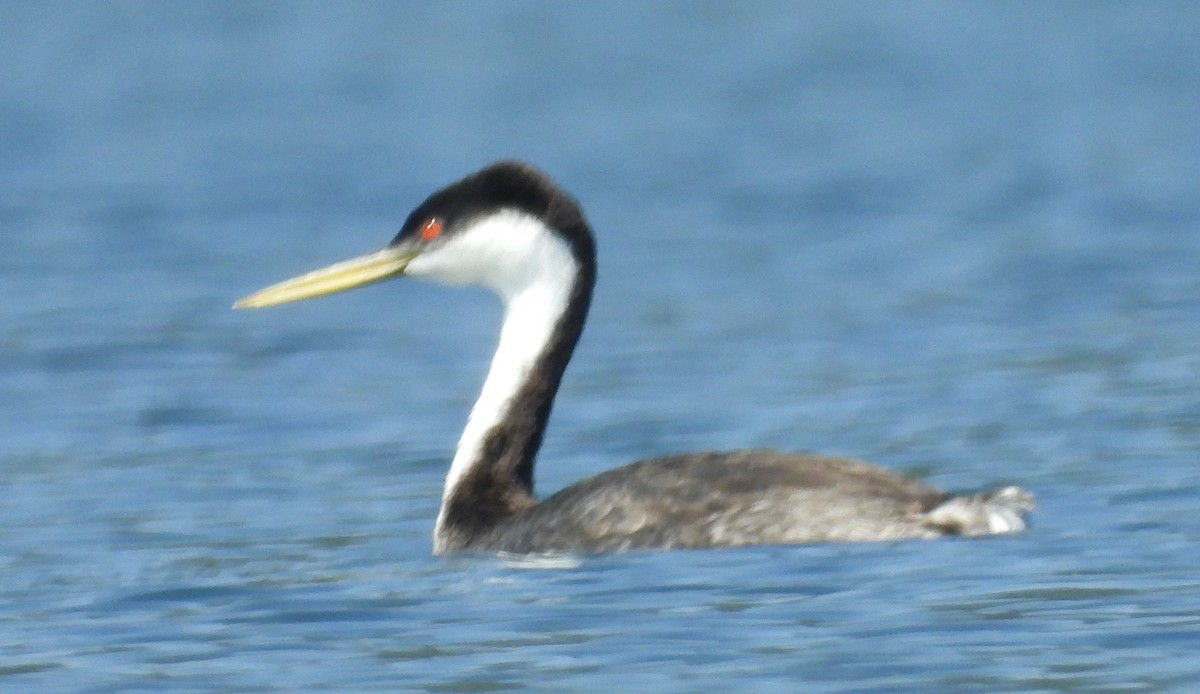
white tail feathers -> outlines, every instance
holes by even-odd
[[[1015,533],[1025,530],[1027,526],[1024,516],[1034,508],[1034,496],[1027,491],[1014,485],[971,495],[959,495],[951,497],[926,513],[926,523],[947,533],[968,536]]]

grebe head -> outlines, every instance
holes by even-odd
[[[561,285],[581,270],[594,275],[595,252],[592,237],[577,203],[539,171],[521,162],[502,160],[433,193],[411,212],[398,233],[385,248],[270,286],[233,304],[237,308],[266,306],[328,294],[403,275],[430,279],[449,284],[479,284],[489,287],[507,302],[534,286]]]

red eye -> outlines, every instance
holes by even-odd
[[[441,219],[434,217],[426,219],[420,228],[420,236],[422,240],[429,241],[439,235],[442,230],[443,225]]]

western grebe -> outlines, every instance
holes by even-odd
[[[560,381],[581,333],[591,299],[596,272],[594,238],[577,203],[542,173],[525,163],[501,161],[488,166],[430,195],[411,212],[400,231],[385,248],[273,285],[236,302],[235,308],[268,306],[344,290],[393,277],[410,276],[459,285],[481,284],[499,294],[505,309],[498,345],[480,394],[471,411],[448,471],[434,534],[435,554],[467,550],[524,553],[548,551],[595,552],[642,548],[685,548],[836,541],[862,541],[1008,533],[1023,530],[1033,496],[1016,486],[954,496],[864,462],[847,458],[763,450],[688,453],[643,460],[588,478],[537,503],[533,489],[534,463]]]

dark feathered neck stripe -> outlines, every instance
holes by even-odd
[[[543,351],[510,401],[502,419],[486,433],[477,459],[467,470],[444,501],[439,541],[443,550],[465,549],[504,520],[534,505],[533,480],[534,464],[563,374],[580,337],[590,305],[596,274],[595,250],[590,231],[573,201],[558,192],[560,199],[554,198],[539,209],[542,220],[567,226],[555,226],[556,231],[570,246],[578,268],[563,315],[559,318]]]

